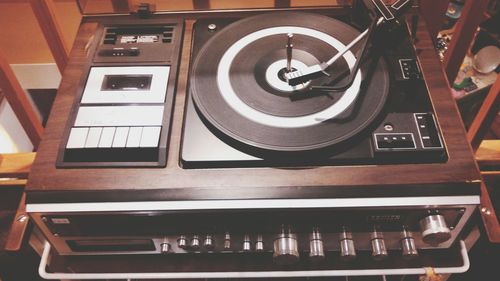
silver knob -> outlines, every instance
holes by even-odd
[[[160,245],[160,252],[163,254],[165,254],[169,252],[171,248],[171,245],[168,243],[163,243],[161,244]]]
[[[226,232],[224,238],[224,249],[227,250],[231,248],[231,237],[229,232]]]
[[[243,240],[243,247],[242,247],[245,252],[251,251],[251,243],[250,236],[247,234],[245,234]]]
[[[435,246],[444,242],[445,242],[451,238],[451,232],[447,225],[445,220],[443,216],[438,214],[430,215],[421,220],[420,219],[420,224],[423,240],[426,243]]]
[[[325,258],[324,247],[324,246],[320,230],[318,228],[314,228],[311,234],[310,233],[310,238],[309,249],[310,247],[309,257],[313,262],[317,262],[321,261]]]
[[[264,244],[262,235],[258,234],[260,235],[257,235],[257,240],[255,244],[255,249],[257,252],[261,252],[264,251]]]
[[[340,246],[340,255],[342,259],[348,261],[352,260],[356,258],[356,252],[353,239],[352,240],[352,235],[349,231],[343,230],[340,235],[340,240],[339,238]]]
[[[273,246],[274,250],[273,257],[276,263],[282,265],[289,265],[297,262],[299,258],[299,254],[297,238],[295,234],[291,232],[289,228],[283,228],[281,232],[274,241]]]
[[[204,247],[208,250],[213,250],[215,247],[215,245],[212,235],[206,235],[204,242]]]
[[[371,237],[372,257],[376,260],[381,260],[387,257],[388,255],[384,240],[383,235],[378,229],[373,229],[375,230],[371,233]]]
[[[212,23],[207,26],[208,30],[208,31],[212,32],[216,30],[217,29],[217,25]]]
[[[186,249],[188,247],[187,243],[187,239],[185,235],[181,235],[178,239],[177,241],[178,245],[178,247],[182,249]]]
[[[190,248],[193,250],[198,250],[200,247],[200,240],[198,235],[194,235],[192,239],[191,238]]]
[[[410,232],[405,229],[404,229],[401,234],[402,234],[402,238],[400,242],[401,242],[402,254],[403,258],[408,259],[410,259],[418,256],[418,251],[416,247],[414,238],[412,236],[411,232]]]

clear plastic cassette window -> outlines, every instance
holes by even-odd
[[[121,66],[119,67],[92,67],[88,76],[81,102],[83,104],[89,104],[132,103],[136,104],[147,103],[164,103],[168,84],[170,68],[169,66]]]
[[[151,88],[151,84],[153,76],[151,75],[105,75],[103,81],[101,88],[102,91],[121,91],[119,90],[128,91],[148,90]]]

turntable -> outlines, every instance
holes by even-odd
[[[213,19],[198,21],[194,28],[194,60],[191,66],[190,87],[181,155],[184,167],[191,168],[246,166],[283,166],[444,162],[446,155],[434,117],[425,84],[421,77],[417,60],[405,26],[382,35],[379,26],[374,30],[373,43],[367,44],[368,39],[353,27],[339,20],[315,14],[289,13],[255,16],[234,22]],[[293,83],[286,77],[324,64],[332,57],[339,57],[319,73],[318,77]],[[393,36],[387,45],[380,42],[382,36],[386,38]],[[362,40],[352,48],[346,47],[357,40]]]

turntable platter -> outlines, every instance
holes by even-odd
[[[321,15],[293,12],[260,15],[240,20],[218,31],[203,47],[198,54],[192,66],[190,85],[193,99],[197,109],[203,120],[221,134],[224,138],[260,149],[276,151],[304,151],[328,147],[344,141],[354,136],[370,125],[382,110],[389,92],[389,77],[385,62],[380,59],[371,59],[364,63],[356,75],[352,86],[343,92],[322,92],[311,90],[312,86],[339,84],[348,79],[349,70],[353,68],[356,61],[355,53],[357,49],[348,52],[340,59],[327,69],[329,75],[295,86],[288,85],[282,74],[287,65],[285,46],[288,34],[293,34],[293,54],[291,62],[292,69],[300,69],[326,61],[339,50],[343,48],[359,34],[356,29],[340,21]]]

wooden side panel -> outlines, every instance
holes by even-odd
[[[420,13],[427,23],[427,27],[432,39],[435,40],[442,26],[447,8],[450,0],[422,0],[419,5]]]

